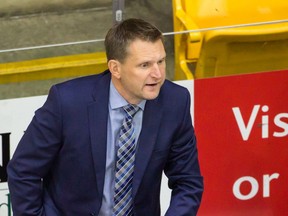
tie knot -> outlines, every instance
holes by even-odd
[[[135,105],[129,104],[125,106],[123,106],[124,111],[125,111],[129,118],[133,118],[135,114],[136,114],[139,109],[139,107]]]

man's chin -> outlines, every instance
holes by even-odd
[[[151,93],[147,94],[145,94],[144,97],[145,100],[153,100],[158,97],[159,93],[159,91],[158,91],[154,93],[149,92]]]

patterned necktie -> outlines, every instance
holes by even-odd
[[[116,172],[115,179],[115,188],[113,214],[115,216],[129,216],[133,214],[132,212],[133,208],[132,201],[132,182],[134,170],[135,152],[135,137],[134,128],[132,122],[134,116],[139,109],[139,107],[129,104],[123,107],[124,111],[125,109],[126,116],[120,129],[119,139],[118,143],[119,147],[117,154]]]

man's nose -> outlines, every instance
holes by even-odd
[[[155,64],[153,68],[152,67],[151,76],[154,78],[161,78],[162,75],[160,67],[158,64]]]

